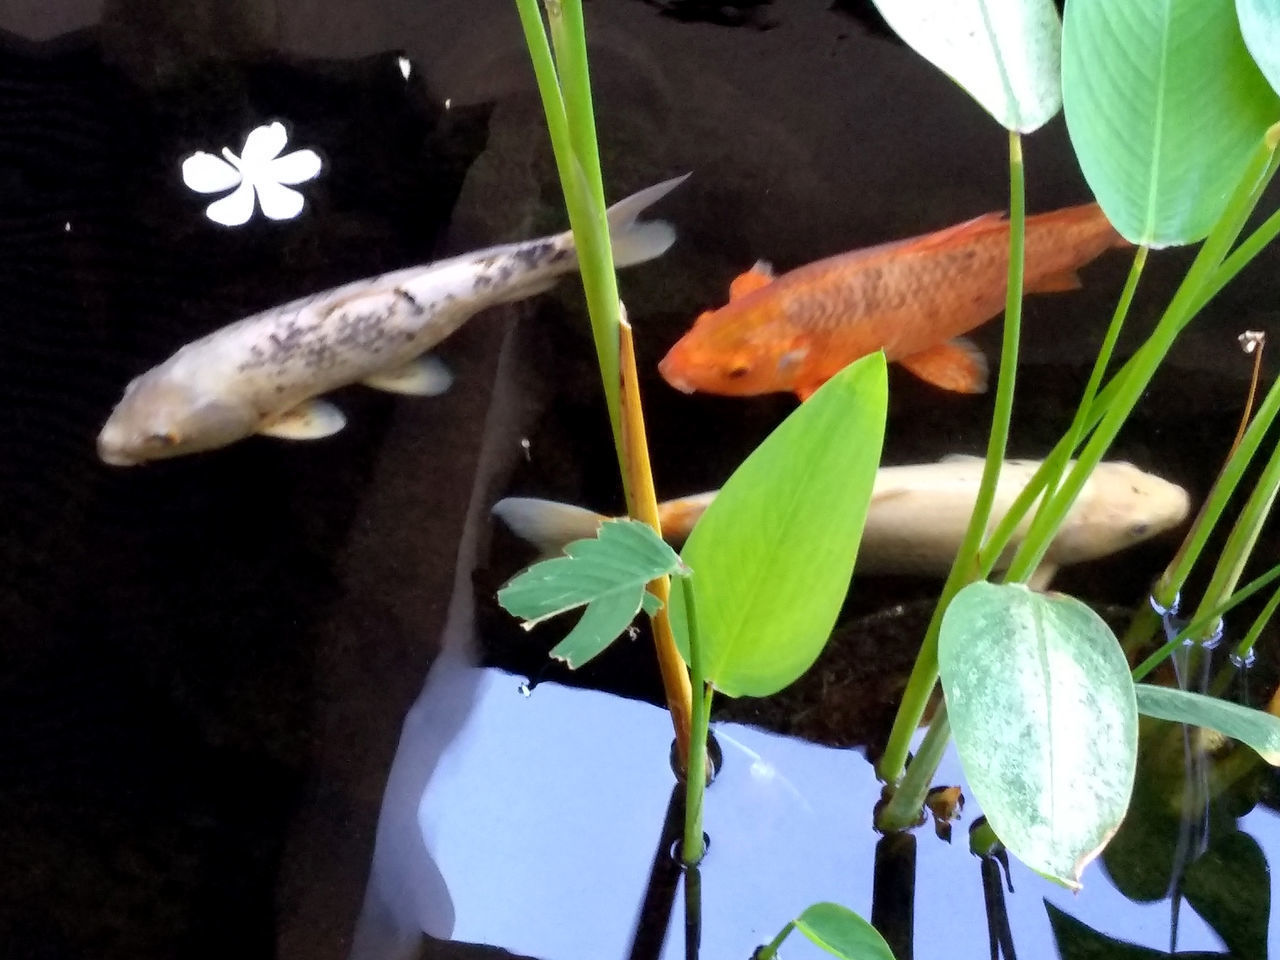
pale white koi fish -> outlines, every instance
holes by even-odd
[[[982,458],[954,454],[934,463],[879,468],[857,561],[858,573],[945,577],[961,544],[976,497],[983,466]],[[1183,488],[1125,462],[1102,462],[1087,482],[1030,582],[1042,590],[1060,567],[1105,557],[1180,525],[1190,510],[1190,497]],[[570,541],[593,536],[605,516],[571,505],[529,498],[507,498],[495,504],[492,511],[516,534],[547,554],[557,554]],[[660,504],[659,515],[664,537],[678,544],[685,539],[716,493],[712,492]],[[999,522],[1041,462],[1026,460],[1008,460],[1001,470],[989,528]],[[1028,530],[1029,518],[1021,523],[995,569],[1004,569]]]
[[[438,360],[425,354],[478,312],[495,305],[519,300],[550,289],[561,276],[576,271],[578,262],[571,230],[539,239],[503,245],[354,282],[282,305],[235,322],[181,348],[172,357],[133,380],[99,434],[96,448],[107,464],[128,465],[218,448],[256,433],[289,439],[315,439],[335,433],[346,424],[342,412],[316,396],[356,382],[392,392],[417,395],[439,394],[449,387],[450,374]],[[681,183],[682,176],[643,190],[609,208],[608,219],[616,266],[628,266],[657,258],[674,243],[675,230],[664,221],[638,221],[638,215]]]

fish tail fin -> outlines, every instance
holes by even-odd
[[[658,201],[686,180],[690,174],[685,174],[644,189],[616,203],[607,210],[607,217],[615,267],[623,267],[641,263],[661,256],[674,242],[677,236],[674,227],[668,222],[659,220],[641,221],[637,219],[640,213]]]
[[[491,510],[514,534],[533,545],[544,555],[557,555],[572,541],[596,536],[599,527],[608,517],[580,507],[536,498],[511,497],[498,501]]]

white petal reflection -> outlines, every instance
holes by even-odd
[[[296,217],[303,209],[304,199],[301,193],[289,187],[268,181],[257,183],[259,202],[264,215],[273,220],[284,220]]]
[[[285,146],[287,141],[287,133],[283,123],[276,121],[271,124],[257,127],[247,135],[241,154],[242,168],[247,176],[251,176],[250,169],[256,170],[276,157]]]
[[[200,193],[211,193],[229,189],[240,183],[242,174],[233,166],[221,158],[207,152],[199,151],[186,158],[182,165],[182,177],[185,184],[191,189]]]
[[[283,184],[297,184],[313,178],[318,175],[322,167],[322,160],[314,150],[302,149],[274,159],[268,164],[266,175],[272,181]]]
[[[245,181],[229,195],[209,205],[205,214],[212,220],[225,226],[240,226],[247,222],[253,214],[254,206],[254,189],[249,182]]]

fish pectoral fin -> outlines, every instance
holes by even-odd
[[[988,364],[985,356],[973,342],[963,338],[956,338],[897,361],[908,370],[925,381],[943,389],[961,393],[977,394],[986,392],[988,380]]]
[[[338,432],[346,425],[346,417],[335,405],[323,400],[313,399],[304,402],[264,423],[257,432],[263,435],[282,439],[297,440],[312,440],[325,438]]]
[[[433,396],[442,394],[449,389],[453,381],[452,373],[438,357],[428,354],[419,357],[401,367],[374,375],[363,380],[364,385],[376,389],[399,394],[418,396]]]
[[[1069,269],[1060,272],[1048,274],[1029,282],[1026,286],[1026,293],[1042,293],[1065,292],[1081,289],[1083,284],[1076,270]]]
[[[750,269],[737,277],[731,282],[729,290],[729,301],[733,302],[771,283],[775,277],[772,265],[766,261],[758,260]]]

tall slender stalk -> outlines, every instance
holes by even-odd
[[[590,84],[581,0],[550,0],[546,3],[551,39],[549,44],[537,0],[515,0],[533,65],[575,243],[628,512],[661,533],[639,395],[634,350],[620,303],[609,235]],[[668,585],[664,580],[650,586],[664,606],[652,619],[653,633],[666,699],[672,718],[680,763],[688,763],[692,706],[689,679],[674,640],[667,613]],[[625,363],[622,358],[623,342],[628,350]]]
[[[881,778],[895,784],[903,775],[912,732],[919,726],[938,676],[937,641],[942,614],[956,593],[976,576],[978,552],[986,530],[1006,447],[1012,410],[1019,344],[1024,264],[1025,218],[1025,189],[1020,135],[1015,131],[1009,131],[1010,194],[1010,245],[1004,330],[995,404],[984,469],[973,512],[959,551],[947,578],[899,707],[886,749],[878,767]]]
[[[702,653],[693,585],[690,577],[682,577],[680,581],[685,603],[692,680],[694,692],[693,705],[692,732],[686,767],[686,796],[684,840],[682,846],[682,861],[687,866],[694,866],[701,861],[705,853],[703,839],[703,800],[707,781],[706,772],[710,704],[713,691],[707,682],[702,661]]]

